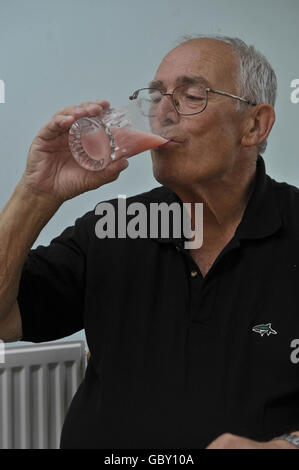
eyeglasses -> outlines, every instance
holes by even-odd
[[[254,103],[249,100],[224,92],[202,86],[198,84],[185,84],[174,89],[173,93],[164,93],[156,88],[142,88],[135,91],[129,98],[131,100],[138,100],[138,105],[142,113],[146,116],[151,117],[155,117],[158,111],[158,108],[164,96],[170,96],[175,110],[181,115],[188,116],[198,114],[204,111],[208,104],[208,92],[213,93],[239,100],[251,106],[256,106],[256,103]]]

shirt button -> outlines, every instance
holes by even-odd
[[[191,271],[191,277],[194,278],[198,275],[197,271]]]

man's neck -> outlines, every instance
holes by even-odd
[[[234,171],[219,180],[200,181],[186,190],[182,188],[173,189],[184,203],[191,203],[192,212],[191,215],[191,222],[193,231],[195,227],[194,221],[195,219],[194,215],[195,203],[203,203],[203,238],[205,247],[217,245],[222,240],[231,239],[242,218],[251,196],[255,179],[256,171],[256,162],[248,167],[241,170]]]

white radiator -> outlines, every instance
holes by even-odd
[[[84,377],[86,365],[86,358],[85,345],[83,341],[70,342],[44,343],[36,345],[12,347],[5,347],[5,362],[0,364],[0,449],[52,449],[59,448],[61,430],[66,413],[73,396]]]

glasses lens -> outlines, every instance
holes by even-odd
[[[173,96],[176,108],[180,113],[188,115],[189,114],[197,113],[203,110],[206,104],[206,93],[205,88],[199,85],[193,84],[191,85],[186,85],[177,88],[174,92]]]
[[[206,92],[204,87],[196,84],[188,85],[184,85],[179,87],[174,90],[173,97],[174,103],[177,111],[185,115],[197,113],[202,111],[206,105]],[[146,89],[140,90],[138,94],[138,105],[142,114],[148,117],[156,117],[160,103],[163,98],[163,95],[158,89]]]
[[[150,117],[155,117],[159,104],[161,101],[163,97],[162,93],[159,90],[155,89],[143,89],[145,90],[140,90],[138,96],[138,105],[142,114],[145,116]]]

